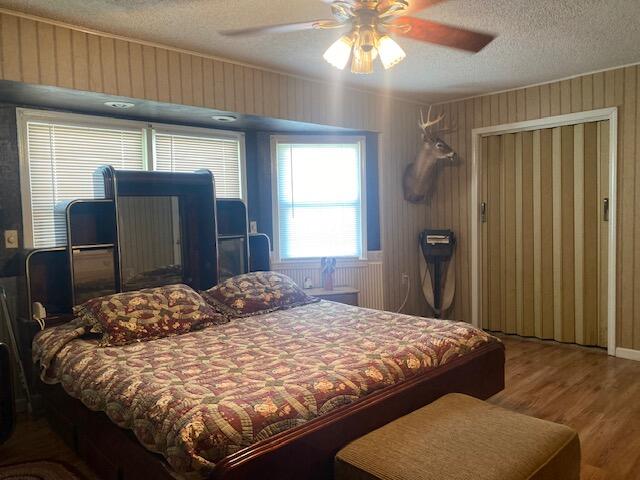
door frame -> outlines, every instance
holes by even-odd
[[[571,125],[609,120],[609,215],[607,320],[608,330],[607,334],[608,342],[607,350],[609,355],[616,356],[616,274],[617,202],[617,169],[618,107],[606,108],[519,122],[472,129],[472,149],[470,210],[471,254],[471,304],[472,324],[477,327],[481,327],[480,316],[480,303],[482,295],[481,270],[480,266],[481,258],[480,246],[481,240],[481,219],[480,212],[481,192],[479,182],[481,141],[483,137]]]

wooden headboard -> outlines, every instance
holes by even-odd
[[[158,286],[167,283],[184,283],[198,290],[207,289],[217,284],[219,270],[215,186],[213,174],[207,170],[190,173],[116,170],[109,166],[102,168],[95,180],[103,183],[105,198],[94,200],[77,200],[67,203],[65,210],[65,219],[67,226],[67,246],[27,251],[24,263],[24,304],[27,308],[28,319],[33,317],[32,302],[41,302],[47,311],[47,320],[57,323],[71,318],[72,307],[88,299],[106,294],[138,289],[132,285]],[[163,271],[162,276],[154,277],[152,273],[135,271],[140,266],[130,259],[146,255],[154,248],[153,241],[171,243],[170,247],[173,251],[172,261],[156,261],[157,272]],[[168,234],[154,223],[153,213],[145,199],[167,206],[173,215],[170,224],[173,234]],[[146,236],[141,240],[143,229]]]

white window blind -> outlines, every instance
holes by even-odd
[[[143,129],[97,128],[50,123],[26,122],[26,141],[29,171],[33,244],[36,248],[62,245],[66,244],[66,225],[63,205],[70,200],[84,198],[99,198],[104,196],[102,178],[95,178],[98,167],[105,165],[111,165],[118,169],[139,170],[144,167],[143,142]]]
[[[179,135],[160,133],[154,134],[155,142],[155,169],[160,171],[191,172],[201,169],[208,169],[213,172],[215,180],[216,196],[222,198],[242,198],[242,186],[240,141],[236,139]]]
[[[330,256],[335,257],[363,257],[362,169],[361,146],[360,142],[339,144],[278,143],[276,147],[277,178],[278,240],[280,258],[284,260]]]

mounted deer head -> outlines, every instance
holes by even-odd
[[[419,203],[425,200],[430,192],[435,180],[433,176],[439,161],[447,161],[452,162],[457,159],[457,155],[450,146],[441,139],[440,136],[453,130],[442,128],[438,129],[433,128],[444,120],[444,114],[440,114],[437,118],[431,121],[431,107],[429,107],[426,122],[421,109],[419,126],[423,132],[422,136],[423,144],[416,160],[407,166],[403,179],[404,199],[412,203]]]

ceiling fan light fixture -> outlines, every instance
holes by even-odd
[[[328,63],[340,70],[344,70],[349,61],[353,44],[353,39],[348,35],[344,35],[331,45],[324,54],[323,57]]]
[[[378,41],[377,49],[384,68],[386,71],[406,58],[406,54],[397,42],[387,35],[383,35]]]
[[[375,49],[367,51],[359,50],[354,48],[354,52],[353,59],[351,65],[351,72],[355,74],[369,74],[373,72],[373,61],[374,57],[373,53]]]

